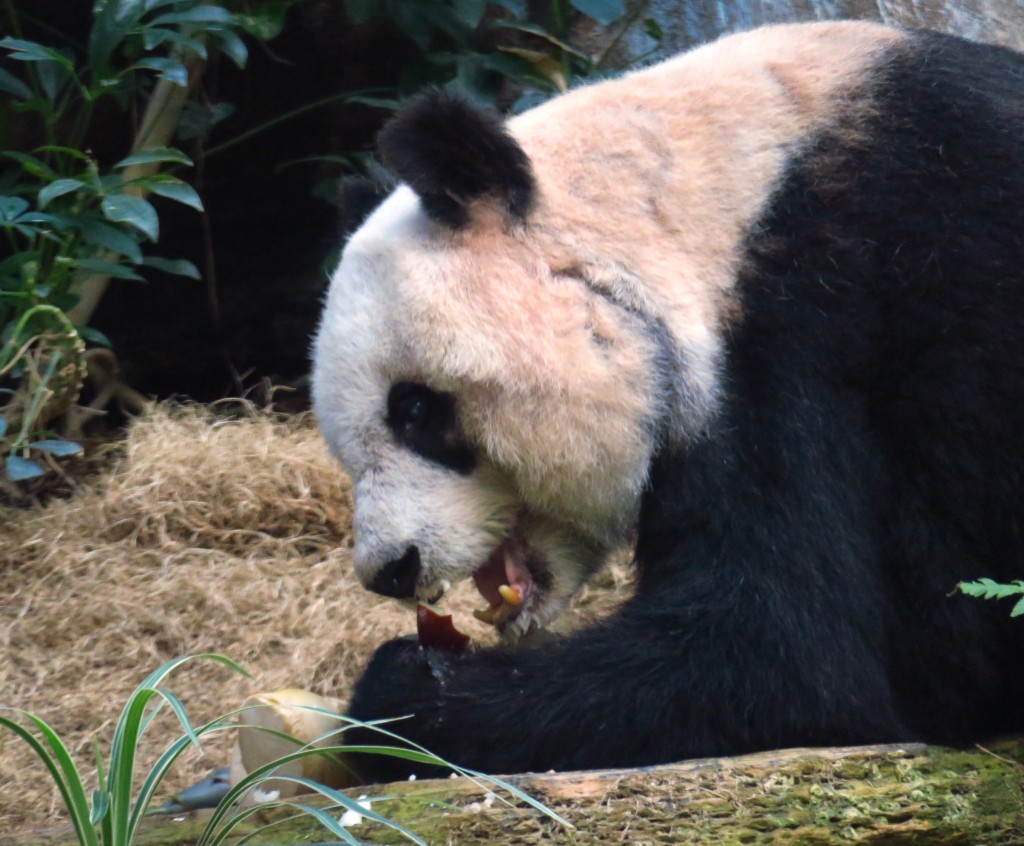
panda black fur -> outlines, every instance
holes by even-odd
[[[1024,726],[1021,626],[1000,606],[950,594],[959,579],[1024,577],[1024,61],[1015,52],[928,33],[907,33],[860,22],[774,27],[734,36],[623,79],[581,89],[503,124],[450,94],[431,95],[409,106],[382,136],[382,154],[402,186],[353,235],[331,288],[315,351],[314,399],[325,437],[355,482],[356,570],[367,585],[386,594],[429,600],[471,574],[490,601],[501,568],[526,591],[523,612],[500,624],[508,644],[452,658],[399,639],[380,647],[356,689],[349,712],[363,719],[410,715],[395,730],[454,762],[492,772],[635,765],[788,746],[919,740],[955,742]],[[574,635],[516,644],[517,637],[550,621],[611,549],[635,536],[637,593],[616,615]],[[357,763],[369,780],[402,776],[414,766],[370,755]]]

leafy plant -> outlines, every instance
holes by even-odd
[[[986,599],[1001,599],[1016,596],[1022,596],[1015,604],[1010,614],[1011,618],[1024,615],[1024,581],[1016,580],[1010,584],[1002,584],[988,578],[982,578],[971,582],[962,582],[958,584],[958,589],[963,593],[970,596]]]
[[[236,15],[223,6],[195,0],[96,0],[87,44],[52,46],[25,38],[13,0],[6,0],[7,36],[0,40],[11,70],[0,66],[0,91],[9,97],[7,108],[35,127],[42,143],[30,152],[11,150],[1,154],[10,166],[0,175],[0,229],[10,254],[0,262],[0,390],[8,398],[0,404],[0,455],[6,454],[6,478],[16,481],[44,474],[44,468],[31,454],[69,455],[81,448],[46,435],[48,425],[72,408],[85,375],[85,341],[107,345],[103,335],[85,326],[108,279],[141,279],[140,268],[199,278],[192,263],[143,254],[143,246],[159,239],[159,217],[148,197],[156,194],[202,211],[202,202],[193,188],[174,175],[158,172],[159,166],[191,166],[188,156],[168,146],[191,80],[214,49],[242,67],[248,52],[238,33],[249,30],[264,35],[274,27],[264,15]],[[87,142],[97,106],[105,100],[124,115],[142,106],[142,119],[130,143],[131,154],[105,167],[88,151]],[[279,18],[283,0],[264,5]]]
[[[232,729],[234,712],[201,726],[192,726],[178,697],[161,686],[167,677],[184,663],[199,658],[213,661],[248,676],[240,666],[222,655],[205,654],[171,660],[149,675],[130,696],[115,725],[109,759],[106,767],[97,751],[97,785],[91,792],[63,741],[47,723],[26,711],[0,707],[21,717],[22,721],[0,716],[0,726],[10,730],[30,745],[50,774],[68,812],[80,846],[132,846],[155,795],[169,769],[190,745],[200,749],[201,738]],[[355,726],[371,728],[404,745],[325,747],[310,744],[252,771],[230,790],[210,816],[196,846],[221,846],[240,824],[265,807],[292,807],[312,817],[333,835],[350,844],[359,843],[335,815],[338,810],[351,811],[393,829],[413,843],[426,846],[425,842],[409,829],[373,811],[343,793],[297,776],[275,774],[278,767],[306,756],[350,752],[388,755],[420,763],[447,767],[484,787],[500,789],[568,827],[570,823],[507,782],[453,765],[383,728],[381,722],[367,723],[347,718],[338,735]],[[168,706],[182,727],[183,734],[168,746],[138,785],[135,772],[139,745],[145,732],[162,709]],[[330,800],[329,806],[319,807],[292,799],[271,801],[245,808],[239,804],[246,794],[270,780],[293,782]],[[287,817],[248,833],[249,837],[286,821]]]

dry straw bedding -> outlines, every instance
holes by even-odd
[[[350,483],[329,458],[309,417],[283,419],[256,412],[226,420],[204,409],[157,410],[136,422],[116,451],[109,470],[65,499],[31,510],[0,510],[0,704],[24,708],[47,720],[72,747],[81,765],[93,760],[93,739],[105,746],[122,704],[145,675],[167,660],[186,654],[216,651],[237,660],[255,676],[252,681],[212,665],[195,663],[171,680],[170,687],[182,697],[194,722],[212,719],[233,708],[251,692],[296,686],[345,698],[371,651],[382,641],[415,628],[410,610],[373,597],[359,586],[350,568]],[[0,732],[0,835],[48,826],[62,819],[57,798],[40,765],[18,738]],[[580,597],[563,625],[571,625],[605,610],[621,596],[629,576],[621,565]],[[229,737],[205,745],[205,755],[193,754],[174,771],[168,789],[180,788],[227,760]],[[468,613],[480,600],[465,586],[448,601],[459,627],[481,640],[488,634]],[[180,733],[171,718],[153,725],[142,748],[144,766]]]

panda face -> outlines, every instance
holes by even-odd
[[[540,257],[541,246],[520,230],[510,230],[495,212],[491,231],[457,232],[430,220],[409,188],[399,188],[351,239],[332,283],[315,350],[314,396],[317,413],[329,446],[354,481],[355,568],[364,584],[382,593],[420,601],[436,601],[451,584],[472,576],[489,607],[484,614],[510,639],[551,621],[632,524],[654,436],[641,393],[623,392],[614,346],[626,351],[623,362],[642,390],[647,381],[636,347],[645,345],[642,322],[629,318],[621,326],[613,308],[579,282],[549,268]],[[502,589],[515,589],[519,603],[503,602]],[[607,428],[609,412],[620,418],[619,426]],[[594,376],[581,382],[580,371]]]

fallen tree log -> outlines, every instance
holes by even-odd
[[[426,780],[371,787],[366,792],[389,798],[374,801],[372,809],[407,826],[432,846],[447,844],[607,844],[791,844],[868,843],[878,846],[957,846],[1024,843],[1024,739],[963,750],[917,745],[785,750],[728,758],[699,760],[648,768],[521,775],[509,780],[573,823],[570,829],[523,805],[507,806],[465,779]],[[278,824],[249,842],[256,844],[321,844],[334,841],[310,818],[285,819],[281,809],[267,809],[236,830],[240,835],[277,820]],[[203,812],[155,822],[140,837],[138,846],[192,846],[204,824]],[[374,823],[351,828],[361,842],[376,844],[405,842],[394,832]],[[15,846],[74,846],[73,835],[49,834],[14,840]]]

